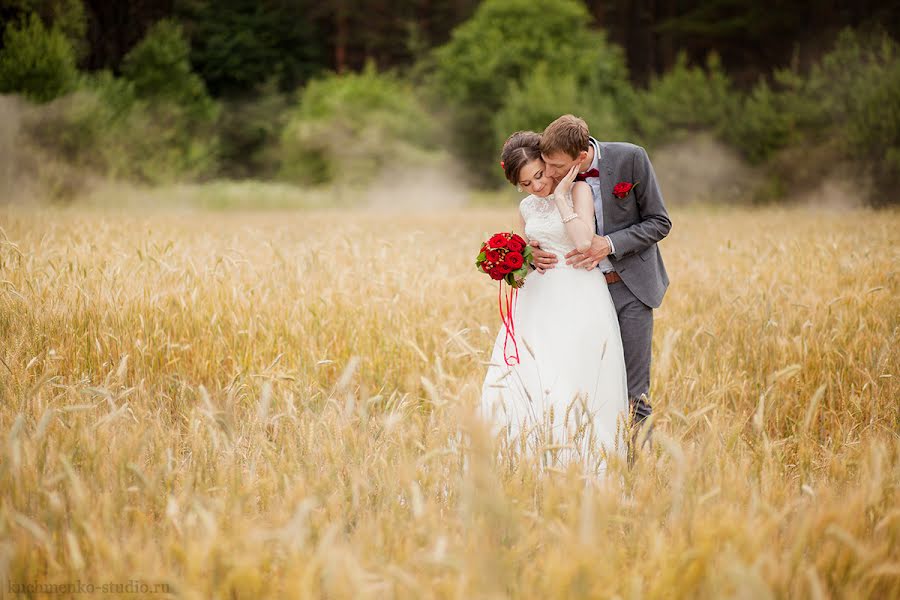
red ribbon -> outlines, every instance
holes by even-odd
[[[501,318],[505,328],[504,348],[503,349],[505,363],[509,366],[517,365],[520,361],[518,348],[515,336],[515,330],[514,315],[518,289],[510,286],[505,298],[506,312],[504,316],[503,303],[503,282],[501,279],[498,289],[498,306]],[[508,355],[507,347],[511,337],[514,350],[514,355]]]

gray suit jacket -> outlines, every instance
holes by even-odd
[[[600,149],[600,172],[601,184],[599,198],[594,198],[596,211],[602,210],[603,230],[597,233],[610,236],[616,252],[610,256],[610,261],[630,291],[642,302],[653,309],[659,307],[669,283],[668,277],[657,243],[668,235],[672,224],[664,204],[654,171],[646,151],[641,147],[630,143],[610,142],[597,142]],[[620,182],[638,184],[621,200],[612,194],[614,186]]]

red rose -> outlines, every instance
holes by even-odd
[[[492,263],[496,263],[500,262],[501,258],[500,253],[496,250],[486,250],[486,260]]]
[[[497,267],[492,268],[489,272],[490,277],[494,280],[500,280],[504,278],[505,273],[502,272],[500,266],[495,266]]]
[[[509,273],[513,270],[510,266],[503,262],[498,265],[497,268],[503,275],[505,275]]]
[[[503,234],[498,234],[493,235],[489,240],[488,243],[490,247],[495,248],[502,248],[507,246],[508,240]]]
[[[615,185],[613,190],[613,194],[618,198],[622,199],[626,197],[632,188],[634,184],[627,182],[620,182]]]
[[[521,252],[525,245],[514,237],[508,241],[507,248],[512,252]]]
[[[511,239],[515,240],[524,246],[527,245],[526,241],[522,237],[517,234],[513,233]]]
[[[503,263],[504,265],[509,267],[512,270],[516,270],[520,268],[524,263],[524,259],[522,255],[518,252],[509,252],[506,256]]]

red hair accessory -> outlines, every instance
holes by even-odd
[[[500,163],[501,168],[504,168],[505,170],[505,165],[504,161],[501,160]]]

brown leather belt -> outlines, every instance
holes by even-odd
[[[623,281],[622,280],[618,273],[614,271],[604,273],[605,278],[607,283],[610,284],[615,283]]]

